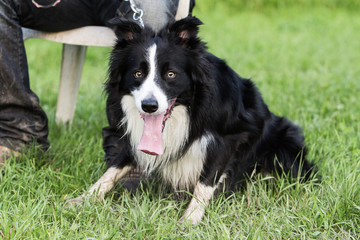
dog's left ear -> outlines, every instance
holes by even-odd
[[[193,40],[197,39],[197,37],[199,30],[199,26],[203,24],[199,19],[195,17],[190,16],[175,22],[175,23],[169,27],[169,31],[175,33],[176,37],[179,39],[181,44],[188,47],[189,43]]]
[[[109,19],[109,23],[112,27],[119,41],[130,41],[134,39],[136,39],[137,36],[141,34],[142,30],[141,26],[136,23],[136,22],[129,20],[128,20],[124,18],[116,17],[110,20]]]

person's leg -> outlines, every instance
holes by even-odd
[[[36,95],[30,90],[25,51],[22,36],[21,26],[19,24],[20,6],[16,1],[8,0],[2,0],[0,3],[0,93],[0,145],[5,146],[9,148],[20,152],[24,146],[34,140],[45,149],[50,145],[47,139],[48,131],[47,118],[44,112],[39,105],[39,101]]]
[[[104,26],[107,25],[107,21],[115,16],[117,8],[120,4],[119,0],[63,0],[54,7],[46,8],[38,8],[30,1],[21,1],[21,12],[20,23],[22,26],[44,31],[53,32],[67,30],[90,25]],[[55,2],[55,0],[36,0],[39,4],[43,3],[45,5],[52,1]]]
[[[117,0],[80,0],[76,1],[70,0],[62,0],[56,7],[50,8],[38,8],[32,4],[32,1],[14,0],[1,0],[0,3],[0,145],[19,152],[26,146],[34,142],[39,145],[45,150],[49,147],[48,137],[48,121],[45,112],[41,109],[38,98],[30,88],[27,62],[22,35],[21,26],[47,31],[56,31],[65,30],[88,25],[104,25],[105,15],[110,14],[109,18],[115,15],[116,7],[119,4]],[[47,0],[38,0],[39,3],[44,2],[50,2]],[[106,5],[98,4],[98,2],[109,3]]]

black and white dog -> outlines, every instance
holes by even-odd
[[[234,190],[255,171],[287,175],[296,178],[308,179],[314,167],[304,159],[306,153],[300,128],[285,118],[276,116],[270,112],[257,89],[251,81],[240,77],[221,60],[207,52],[205,45],[197,36],[201,21],[194,17],[189,17],[169,25],[157,35],[149,28],[142,29],[136,23],[119,19],[116,22],[117,43],[112,52],[108,79],[106,89],[108,95],[107,108],[110,123],[116,128],[122,137],[114,159],[108,166],[106,173],[92,186],[88,193],[101,198],[123,177],[136,166],[140,165],[146,173],[160,178],[176,190],[186,190],[192,192],[193,196],[186,211],[180,221],[199,222],[202,218],[205,208],[217,190]]]

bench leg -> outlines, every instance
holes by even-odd
[[[67,44],[63,44],[62,62],[61,66],[60,83],[59,91],[58,96],[56,116],[56,120],[57,124],[64,123],[71,123],[74,115],[75,109],[83,66],[86,54],[86,46],[71,45]]]

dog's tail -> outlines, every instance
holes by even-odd
[[[266,123],[264,131],[264,136],[260,141],[255,152],[256,158],[262,171],[271,172],[280,175],[284,174],[296,179],[298,178],[302,181],[306,181],[318,171],[314,164],[310,163],[307,159],[307,149],[304,144],[304,139],[301,128],[283,117],[278,117],[273,115],[271,119]]]

